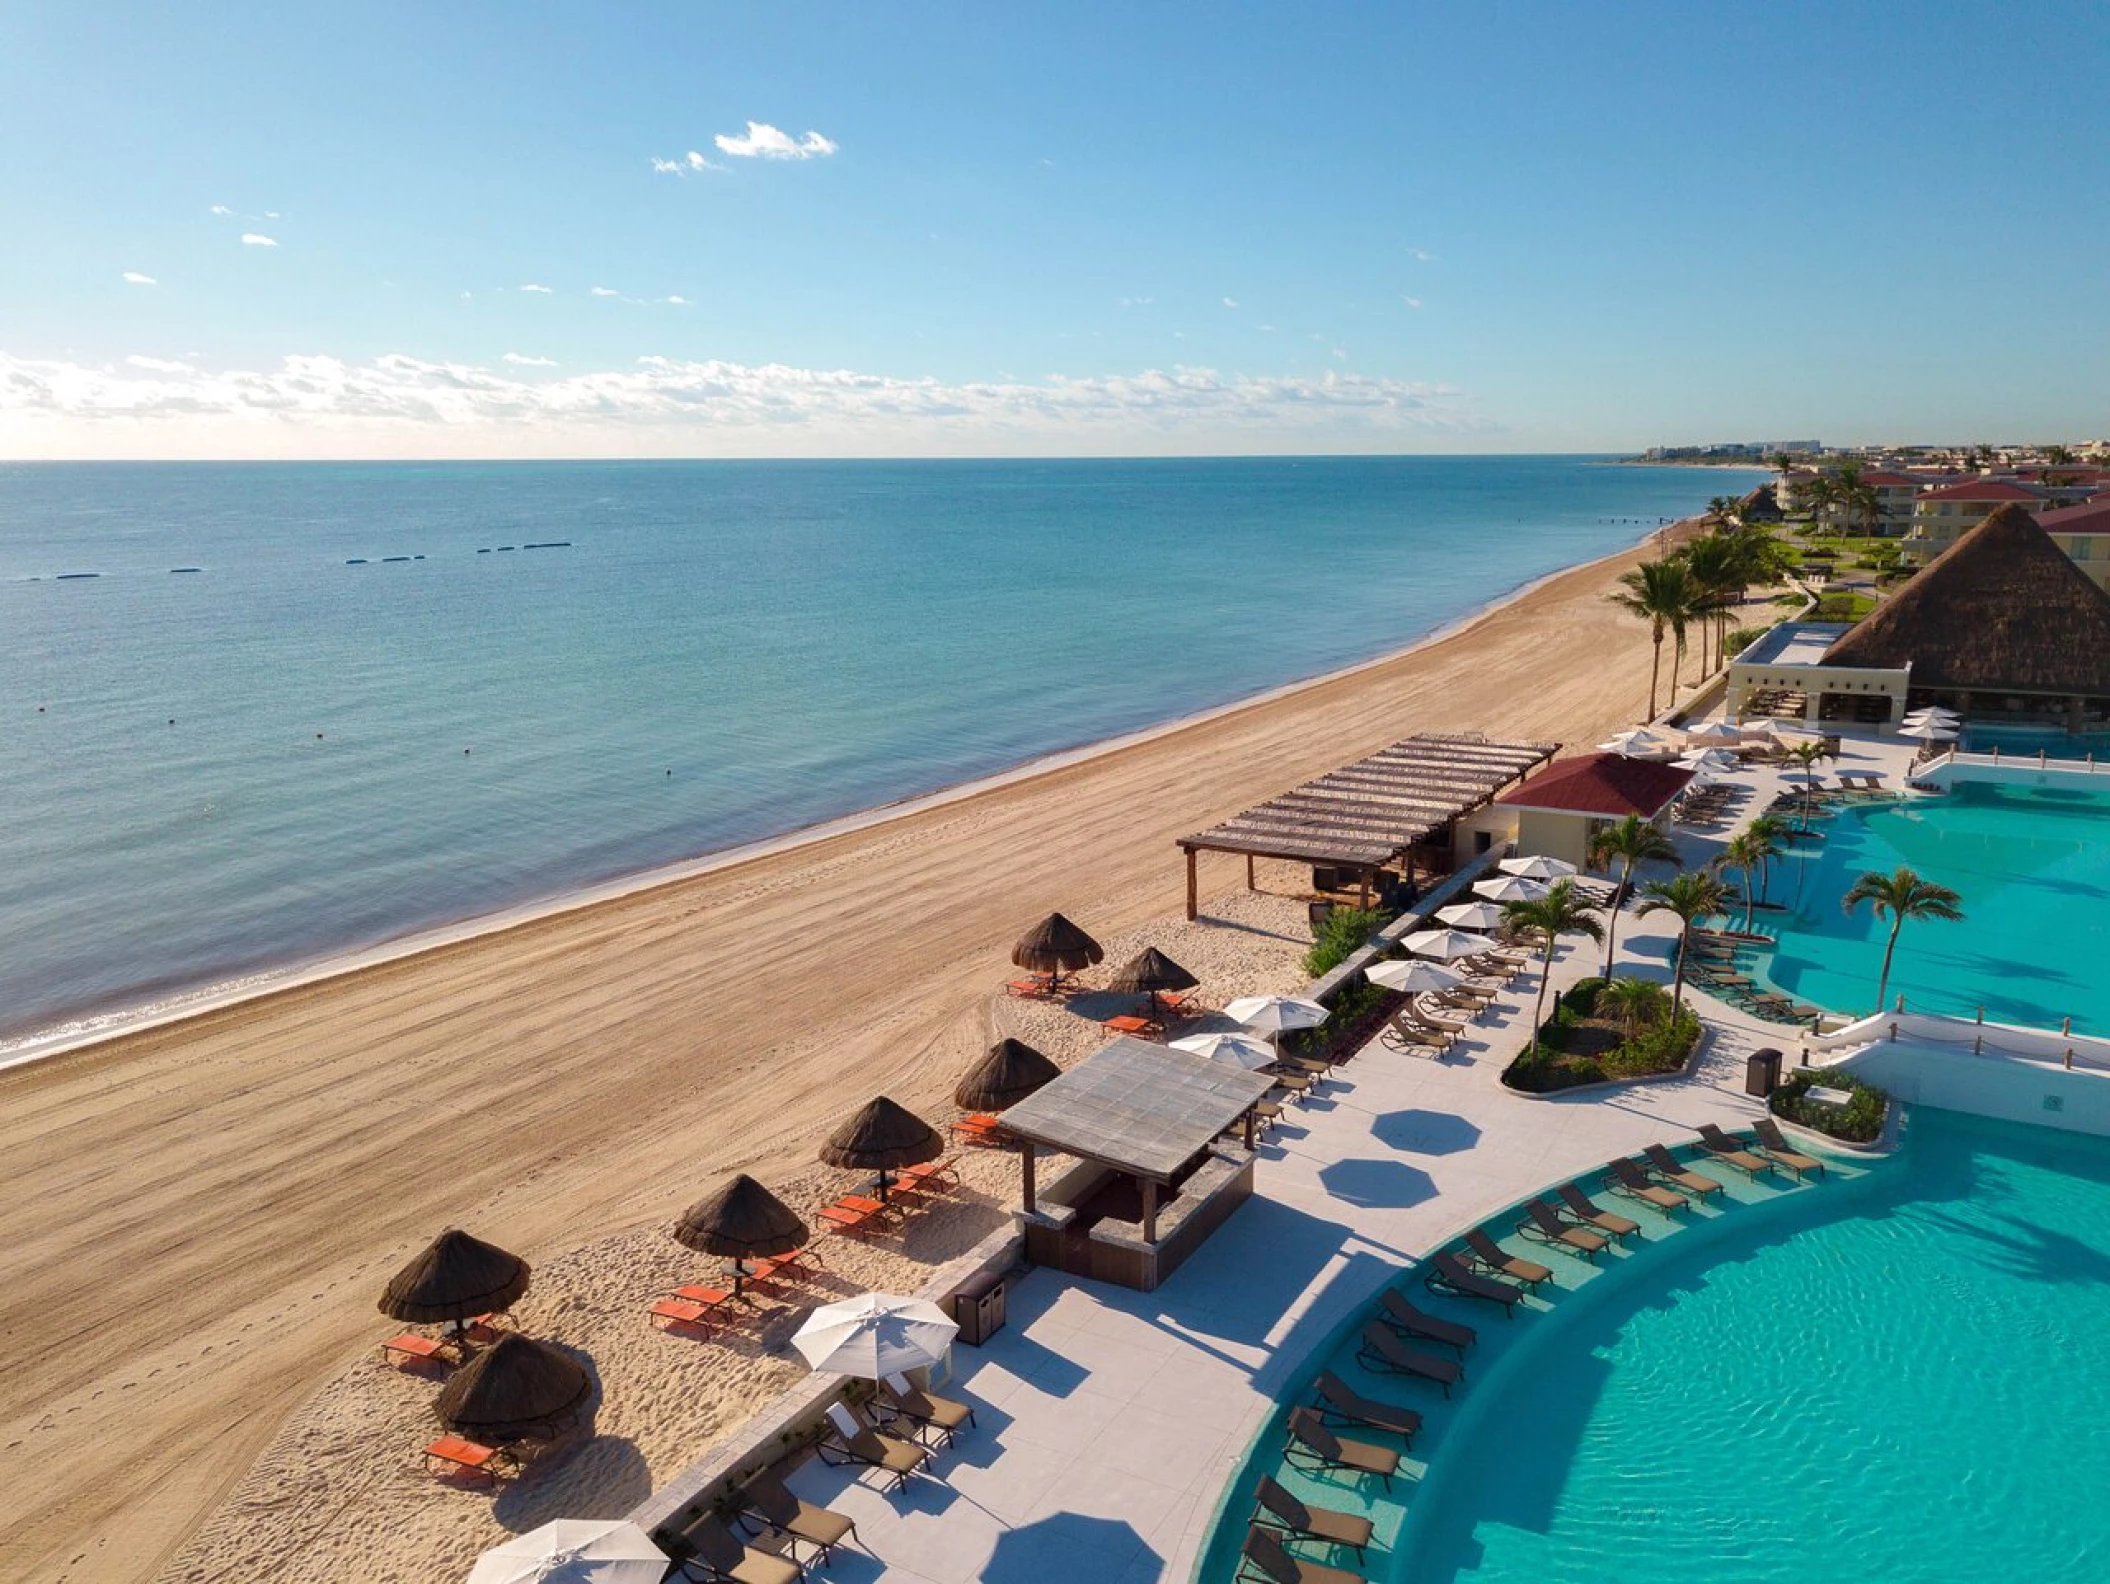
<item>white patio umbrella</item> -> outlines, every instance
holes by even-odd
[[[1899,736],[1931,742],[1955,742],[1960,734],[1954,728],[1934,723],[1925,723],[1904,728],[1899,731]]]
[[[1549,856],[1535,855],[1502,860],[1497,866],[1503,873],[1528,879],[1548,881],[1577,876],[1579,872],[1575,865]]]
[[[1485,937],[1450,929],[1419,931],[1406,936],[1400,944],[1413,955],[1446,962],[1476,955],[1487,950],[1489,944]]]
[[[1288,1031],[1317,1027],[1325,1022],[1330,1014],[1326,1007],[1316,1002],[1290,997],[1271,995],[1241,998],[1230,1002],[1223,1009],[1225,1015],[1251,1032],[1273,1036]]]
[[[1214,1060],[1235,1064],[1248,1070],[1260,1070],[1279,1060],[1277,1051],[1268,1043],[1248,1035],[1217,1032],[1190,1036],[1170,1042],[1170,1048],[1189,1052]]]
[[[1472,887],[1474,894],[1497,902],[1537,900],[1547,895],[1552,887],[1546,882],[1513,876],[1505,876],[1498,879],[1482,881]]]
[[[1641,756],[1662,751],[1669,746],[1664,739],[1644,729],[1636,728],[1617,733],[1599,745],[1600,750],[1630,756]]]
[[[468,1576],[467,1584],[658,1584],[668,1569],[669,1558],[638,1525],[627,1521],[558,1519],[485,1551]]]
[[[882,1293],[869,1293],[817,1308],[793,1335],[793,1344],[814,1370],[852,1375],[871,1380],[933,1364],[946,1355],[959,1327],[931,1302]]]
[[[1457,929],[1483,931],[1494,929],[1504,921],[1503,909],[1497,904],[1485,901],[1476,901],[1448,906],[1438,910],[1435,916],[1446,924]]]
[[[1465,981],[1465,976],[1443,965],[1423,959],[1389,960],[1374,964],[1365,970],[1365,977],[1372,983],[1393,991],[1413,994],[1454,988]]]
[[[1937,714],[1921,713],[1905,717],[1900,724],[1906,728],[1932,726],[1947,729],[1956,729],[1962,724],[1959,717]]]
[[[1697,726],[1685,728],[1684,734],[1688,742],[1697,741],[1704,743],[1728,743],[1741,741],[1745,730],[1726,721],[1713,721]]]
[[[1737,761],[1731,756],[1716,750],[1709,749],[1683,754],[1675,762],[1678,767],[1702,771],[1726,771],[1737,767]]]

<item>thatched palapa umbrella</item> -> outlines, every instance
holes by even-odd
[[[1078,971],[1101,962],[1104,954],[1098,943],[1059,911],[1049,915],[1018,941],[1010,958],[1014,965],[1049,975],[1050,992],[1057,988],[1062,973]]]
[[[593,1389],[593,1379],[578,1362],[550,1344],[510,1332],[452,1376],[436,1398],[434,1413],[446,1428],[488,1446],[502,1446],[521,1440],[552,1440],[579,1424]]]
[[[954,1093],[955,1103],[968,1112],[1001,1112],[1060,1076],[1061,1069],[1047,1056],[1016,1038],[1006,1038],[995,1043],[961,1080]]]
[[[1110,989],[1117,993],[1148,995],[1153,1021],[1158,1017],[1160,1010],[1158,998],[1160,992],[1191,989],[1199,985],[1197,978],[1156,948],[1152,946],[1130,961],[1111,982]]]
[[[834,1130],[818,1153],[823,1163],[846,1169],[878,1172],[878,1198],[885,1203],[891,1170],[933,1160],[943,1154],[943,1138],[925,1122],[886,1096],[876,1098]]]
[[[673,1227],[671,1235],[684,1246],[704,1254],[729,1258],[737,1294],[747,1273],[743,1261],[790,1253],[806,1246],[811,1234],[802,1219],[764,1186],[747,1174],[739,1174],[707,1197],[690,1207]]]
[[[416,1323],[451,1322],[458,1340],[463,1338],[467,1322],[488,1313],[504,1311],[527,1292],[531,1267],[520,1257],[458,1229],[449,1228],[390,1280],[378,1305],[381,1312],[395,1319]]]

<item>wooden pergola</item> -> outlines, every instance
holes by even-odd
[[[1187,860],[1187,918],[1198,914],[1198,853],[1208,850],[1246,855],[1248,888],[1255,883],[1254,860],[1262,857],[1350,870],[1358,875],[1365,906],[1372,878],[1382,869],[1410,857],[1411,849],[1486,803],[1554,756],[1561,744],[1499,742],[1477,734],[1422,734],[1399,741],[1367,758],[1309,781],[1210,829],[1178,840]]]

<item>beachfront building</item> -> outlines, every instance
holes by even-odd
[[[1663,824],[1673,801],[1693,782],[1695,772],[1675,765],[1599,751],[1558,762],[1499,797],[1460,833],[1476,850],[1513,842],[1517,857],[1550,856],[1584,869],[1597,831],[1630,815]]]
[[[2110,587],[2110,492],[2083,503],[2037,512],[2037,522],[2053,542],[2097,586]]]
[[[1841,665],[1830,659],[1833,648],[1851,632],[1850,624],[1790,620],[1770,628],[1731,661],[1727,681],[1726,707],[1731,718],[1790,717],[1812,721],[1849,720],[1871,724],[1893,723],[1905,715],[1911,680],[1911,665]]]
[[[1911,528],[1902,551],[1908,563],[1924,565],[2000,506],[2014,504],[2035,512],[2048,503],[2044,492],[2017,481],[2000,478],[1975,478],[1925,491],[1915,502]]]
[[[1910,675],[1910,704],[1939,704],[1980,719],[2062,720],[2072,729],[2110,717],[2110,593],[2076,563],[2020,504],[2001,506],[1944,552],[1865,620],[1835,640],[1816,671],[1849,675],[1898,668]]]

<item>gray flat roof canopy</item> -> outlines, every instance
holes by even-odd
[[[1208,830],[1178,839],[1186,851],[1210,850],[1361,869],[1382,868],[1459,817],[1486,804],[1506,786],[1552,758],[1561,744],[1498,742],[1477,734],[1422,734],[1402,740],[1358,762],[1316,778]]]
[[[1002,1114],[1002,1127],[1007,1133],[1144,1178],[1167,1182],[1269,1091],[1273,1080],[1238,1066],[1126,1036],[1107,1045]]]

